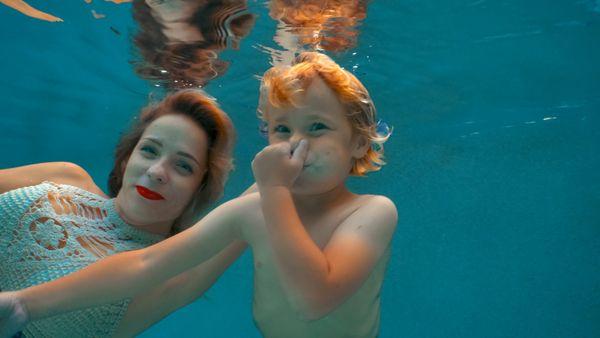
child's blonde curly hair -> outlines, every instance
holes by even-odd
[[[371,145],[364,157],[355,161],[351,170],[350,175],[361,176],[372,171],[377,171],[385,164],[383,143],[387,141],[391,133],[388,131],[379,133],[375,107],[367,90],[355,76],[341,67],[329,57],[323,54],[315,52],[303,52],[296,57],[291,66],[276,66],[268,70],[262,77],[257,115],[264,123],[268,113],[266,103],[274,107],[297,106],[300,99],[304,94],[314,78],[320,77],[337,96],[339,100],[346,109],[347,117],[352,126],[354,132],[364,136],[370,141]]]

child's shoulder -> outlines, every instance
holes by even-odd
[[[393,232],[396,226],[398,219],[398,214],[396,206],[390,198],[382,195],[355,195],[357,203],[356,209],[348,219],[349,223],[359,226],[364,230],[371,231],[376,231]],[[366,227],[362,227],[362,225],[367,225]]]
[[[347,217],[337,227],[330,242],[345,246],[344,250],[356,250],[357,244],[374,255],[370,257],[382,257],[386,251],[390,246],[391,240],[396,229],[398,220],[398,215],[396,207],[392,200],[385,196],[377,195],[354,195],[354,200],[356,204],[352,209],[352,213]]]
[[[371,231],[377,228],[387,228],[393,231],[398,220],[398,213],[396,206],[392,200],[385,196],[379,195],[364,195],[352,194],[354,195],[351,201],[347,202],[347,206],[350,212],[341,225],[343,228],[363,231],[367,230]]]
[[[363,209],[363,208],[397,213],[397,209],[395,203],[389,198],[383,195],[361,194],[355,194],[359,204],[359,209]]]

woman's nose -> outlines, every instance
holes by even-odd
[[[165,164],[161,161],[154,163],[153,165],[148,168],[147,173],[148,177],[153,181],[160,183],[165,183],[168,181],[168,177],[166,171],[164,167]]]

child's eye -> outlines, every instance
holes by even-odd
[[[283,125],[278,125],[274,127],[273,130],[274,133],[289,133],[290,131],[291,130],[287,127]]]
[[[309,131],[317,131],[321,130],[330,129],[328,126],[320,122],[315,122],[310,126]]]
[[[177,167],[181,169],[185,172],[190,174],[193,173],[193,168],[188,163],[184,162],[179,162],[178,164],[177,162]]]

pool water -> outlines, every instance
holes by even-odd
[[[600,337],[600,61],[600,1],[486,1],[380,0],[369,2],[365,18],[360,24],[357,46],[331,56],[363,80],[377,105],[379,117],[395,128],[385,148],[388,165],[367,178],[351,179],[350,186],[358,192],[388,195],[396,204],[400,215],[392,255],[382,293],[381,337]],[[137,76],[130,63],[134,51],[129,38],[136,32],[130,5],[99,1],[90,3],[35,0],[28,4],[63,18],[63,23],[49,23],[30,18],[0,5],[0,27],[2,76],[0,80],[0,133],[0,169],[43,161],[72,161],[86,168],[103,189],[112,164],[112,151],[118,137],[150,95],[159,96],[161,88]],[[264,1],[248,1],[249,10],[258,16],[250,35],[241,41],[240,49],[224,51],[220,57],[231,62],[228,71],[205,87],[230,114],[239,134],[235,152],[236,169],[227,186],[225,199],[234,197],[253,182],[249,161],[266,143],[257,130],[256,108],[259,82],[256,77],[270,67],[271,58],[264,48],[279,48],[273,40],[277,23],[270,18]],[[187,336],[222,337],[261,337],[251,318],[252,262],[247,252],[202,299],[178,311],[143,333],[142,337]],[[91,10],[106,16],[94,19]]]

